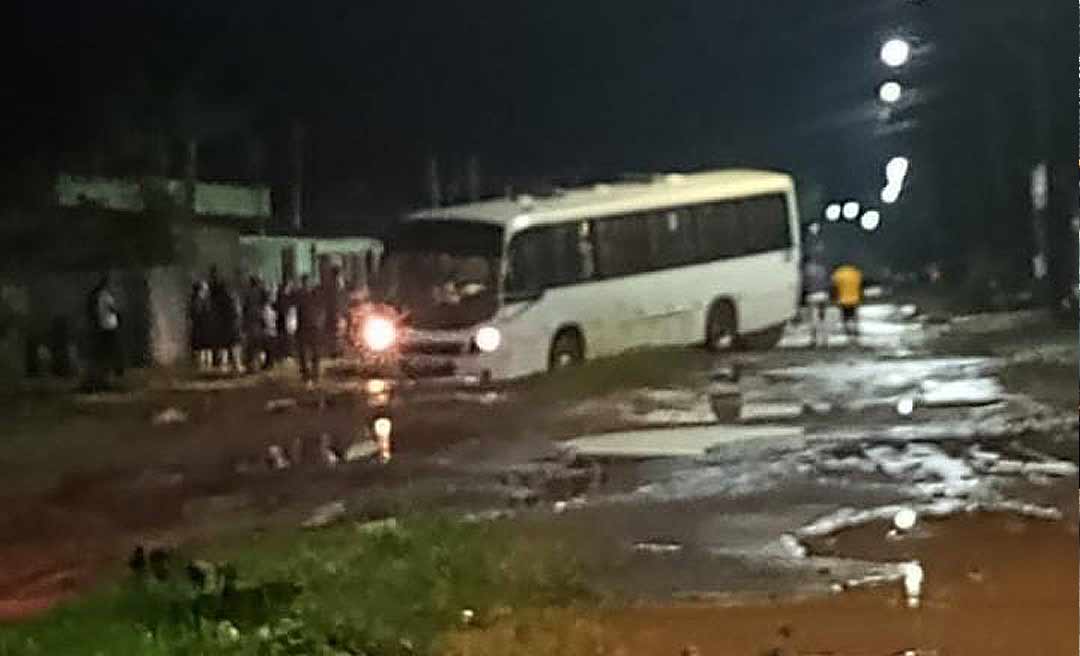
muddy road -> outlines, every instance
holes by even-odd
[[[630,598],[695,600],[744,595],[825,594],[898,577],[895,554],[885,547],[849,553],[818,548],[833,534],[891,520],[901,509],[934,521],[984,511],[1040,522],[1076,525],[1072,486],[1077,484],[1076,332],[1055,327],[1036,316],[1010,314],[943,322],[930,321],[903,303],[866,307],[858,341],[834,333],[827,348],[809,348],[809,330],[796,324],[773,352],[713,355],[694,349],[641,352],[541,379],[487,390],[411,388],[397,393],[389,463],[371,451],[366,386],[339,365],[319,390],[304,390],[290,370],[252,378],[197,379],[150,372],[127,393],[75,398],[58,389],[21,390],[4,398],[13,426],[0,448],[4,511],[0,521],[0,613],[18,618],[114,573],[135,543],[198,543],[230,532],[304,523],[319,506],[340,501],[349,513],[377,516],[437,508],[476,518],[519,522],[523,531],[554,532],[575,543],[599,588]],[[287,456],[284,462],[267,458],[272,446]]]

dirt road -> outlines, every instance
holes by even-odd
[[[637,353],[561,375],[487,391],[412,390],[396,415],[392,460],[385,465],[372,458],[331,466],[320,460],[318,446],[328,440],[341,452],[358,440],[369,414],[359,382],[343,375],[314,391],[303,390],[290,373],[243,379],[199,380],[150,373],[127,394],[75,398],[49,391],[21,391],[3,400],[16,420],[0,448],[5,513],[0,522],[0,615],[21,617],[119,570],[131,545],[143,542],[195,542],[264,526],[298,524],[319,504],[342,499],[353,514],[382,515],[429,509],[514,517],[523,530],[551,531],[576,542],[597,586],[618,598],[659,601],[766,595],[829,594],[836,583],[880,572],[893,555],[890,542],[862,551],[839,541],[829,556],[801,553],[816,538],[867,524],[900,504],[943,516],[971,508],[1045,517],[1047,531],[1075,525],[1060,491],[1077,483],[1075,392],[1062,394],[1060,385],[1076,385],[1075,334],[1049,327],[1034,340],[1030,317],[1011,315],[945,325],[924,322],[913,309],[898,304],[868,307],[858,344],[835,334],[828,349],[808,349],[806,328],[794,326],[778,350],[716,357],[693,349]],[[964,525],[933,540],[943,554],[975,542]],[[288,467],[275,471],[265,463],[270,445],[294,454]],[[876,593],[859,593],[819,604],[883,604]],[[618,453],[632,443],[651,450],[648,458]],[[703,608],[640,611],[693,615]],[[1054,564],[1076,568],[1075,552]],[[809,610],[802,631],[816,630]],[[611,431],[647,431],[612,437]]]

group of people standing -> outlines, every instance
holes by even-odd
[[[340,271],[336,268],[317,286],[313,286],[309,275],[302,275],[298,285],[288,276],[277,288],[268,287],[260,277],[251,275],[243,289],[233,290],[219,274],[216,268],[212,268],[207,279],[196,282],[193,287],[189,308],[193,362],[201,369],[230,369],[235,372],[265,370],[290,357],[296,357],[303,380],[313,382],[319,379],[321,357],[326,353],[337,355],[342,315],[342,285]]]

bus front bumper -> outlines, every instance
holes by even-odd
[[[392,358],[383,357],[378,359],[362,357],[356,372],[361,378],[369,380],[383,380],[411,387],[419,385],[424,386],[460,386],[481,385],[500,378],[499,373],[500,358],[491,354],[433,355],[405,353],[396,355]]]
[[[410,380],[431,384],[448,384],[469,385],[484,384],[497,378],[497,359],[488,354],[469,354],[441,356],[431,355],[406,354],[401,357],[399,369],[402,376]]]

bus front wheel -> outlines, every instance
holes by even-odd
[[[553,341],[549,358],[549,369],[554,370],[564,369],[581,364],[584,359],[584,353],[583,340],[577,331],[568,329],[560,332]]]
[[[730,303],[722,301],[713,304],[709,310],[706,322],[706,338],[705,345],[708,350],[716,352],[728,350],[734,346],[737,338],[737,327],[735,311]]]

